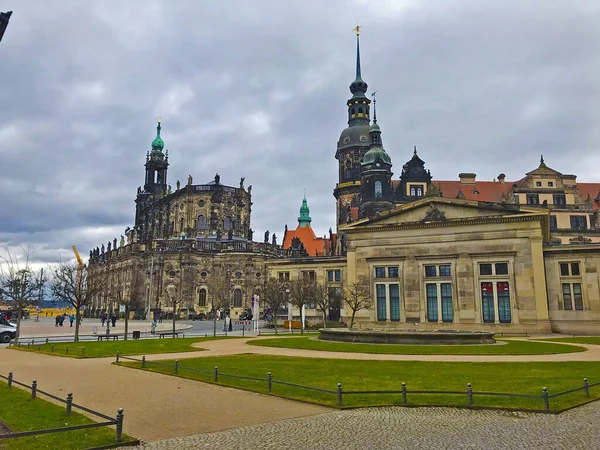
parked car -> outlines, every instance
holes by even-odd
[[[8,321],[4,316],[0,315],[0,343],[7,343],[16,337],[16,326]]]

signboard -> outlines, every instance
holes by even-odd
[[[125,311],[125,307],[124,305],[120,305],[119,307],[119,311],[120,313],[124,313]]]

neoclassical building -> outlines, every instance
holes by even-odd
[[[126,284],[134,263],[144,268],[148,307],[169,311],[169,296],[175,291],[180,297],[179,308],[198,313],[210,311],[211,304],[211,281],[215,276],[226,280],[231,316],[235,318],[261,289],[265,279],[271,276],[284,281],[306,278],[326,285],[334,298],[352,282],[368,285],[373,306],[359,313],[359,326],[395,327],[409,329],[449,329],[492,330],[500,332],[559,332],[600,334],[600,183],[579,183],[575,175],[564,174],[548,166],[542,157],[537,167],[511,182],[502,172],[493,181],[479,181],[475,173],[460,173],[456,180],[436,180],[415,147],[394,178],[392,155],[384,148],[382,126],[377,120],[376,101],[367,97],[368,85],[362,78],[359,44],[357,35],[356,75],[350,86],[351,97],[346,103],[348,126],[341,132],[335,153],[339,176],[333,192],[336,200],[336,227],[320,238],[313,229],[307,199],[303,199],[296,229],[285,228],[281,246],[266,233],[263,242],[254,242],[251,226],[251,187],[245,188],[243,178],[237,187],[222,184],[218,174],[207,184],[194,184],[191,175],[184,187],[178,182],[174,191],[167,183],[168,155],[161,137],[161,124],[146,158],[144,186],[137,189],[135,225],[120,240],[90,251],[90,273],[107,279],[108,292]],[[339,301],[331,306],[328,319],[345,321],[349,313]],[[95,300],[94,308],[105,308],[113,302],[109,294]],[[306,306],[310,321],[320,317],[313,303]]]

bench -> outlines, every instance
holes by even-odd
[[[113,341],[115,341],[119,339],[119,335],[98,335],[97,338],[98,341],[102,341],[104,339],[107,341],[111,339],[111,337]]]
[[[159,333],[159,338],[164,338],[166,336],[173,336],[178,337],[179,333],[180,332],[175,332],[169,331],[171,332],[163,332]]]

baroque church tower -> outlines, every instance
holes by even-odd
[[[333,192],[336,199],[336,226],[348,222],[352,219],[352,208],[360,209],[361,187],[361,163],[370,146],[369,138],[370,128],[370,100],[366,96],[368,85],[361,77],[359,34],[360,27],[356,26],[355,30],[357,35],[356,48],[356,77],[350,86],[352,97],[347,101],[348,115],[348,127],[342,131],[340,138],[337,144],[337,149],[335,157],[338,161],[339,175],[339,180]]]
[[[157,133],[155,138],[151,144],[151,150],[146,154],[145,173],[145,180],[143,190],[139,186],[136,199],[136,226],[139,226],[141,219],[139,216],[140,209],[149,201],[154,201],[166,195],[167,189],[168,150],[163,154],[164,142],[160,136],[161,130],[161,123],[159,119],[157,126]]]

